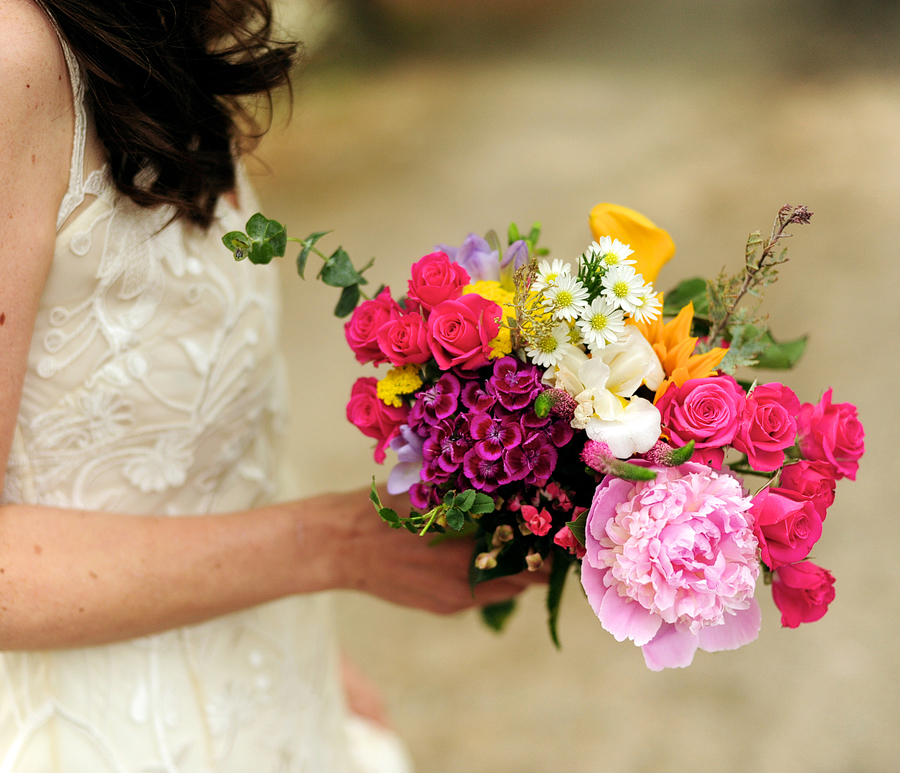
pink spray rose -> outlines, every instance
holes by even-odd
[[[522,505],[521,510],[521,514],[524,520],[531,532],[538,536],[545,536],[549,531],[552,524],[552,517],[544,507],[540,511],[535,507],[528,505]]]
[[[432,357],[427,338],[427,326],[421,315],[413,312],[401,316],[382,325],[376,336],[378,345],[382,353],[394,366],[398,367],[410,364],[423,364]]]
[[[474,370],[488,363],[491,350],[490,341],[497,337],[502,310],[499,305],[473,292],[454,300],[445,301],[434,308],[428,319],[428,339],[430,348],[440,369],[445,370],[458,366],[465,370]]]
[[[864,454],[864,429],[858,419],[857,408],[849,403],[831,404],[832,390],[830,387],[816,406],[806,402],[801,408],[798,424],[800,450],[805,458],[813,460],[826,461],[834,467],[838,479],[845,477],[855,480],[859,458]]]
[[[688,380],[681,387],[671,386],[655,404],[662,417],[662,422],[675,446],[683,446],[694,439],[696,449],[695,460],[710,463],[717,469],[721,468],[724,455],[723,447],[732,443],[742,419],[746,398],[745,392],[731,376],[722,376]]]
[[[408,308],[413,311],[421,310],[425,317],[434,307],[447,300],[452,300],[461,297],[463,288],[470,283],[470,276],[460,264],[453,262],[444,252],[435,252],[423,257],[411,267],[411,278],[408,283]]]
[[[828,605],[835,599],[834,579],[830,572],[808,561],[782,566],[774,572],[772,587],[773,599],[782,614],[781,622],[784,627],[797,628],[802,622],[813,622],[820,619],[827,611]]]
[[[780,488],[793,491],[811,500],[823,521],[826,516],[827,508],[834,502],[836,483],[834,476],[834,468],[826,462],[808,462],[802,460],[786,466],[782,470],[779,484]]]
[[[642,648],[647,666],[653,670],[690,665],[697,647],[709,652],[739,647],[757,638],[761,620],[760,609],[753,596],[758,575],[757,542],[752,530],[751,502],[735,478],[715,472],[705,465],[690,462],[678,467],[652,467],[657,473],[656,481],[634,482],[607,476],[596,491],[586,524],[586,555],[582,565],[582,582],[589,601],[604,628],[619,641],[629,638]]]
[[[351,397],[346,409],[347,419],[365,435],[375,439],[377,443],[374,454],[375,461],[380,464],[384,462],[386,457],[385,449],[393,438],[399,434],[401,425],[406,424],[408,410],[406,406],[397,407],[385,404],[377,395],[376,390],[377,380],[373,377],[358,378],[352,388]]]
[[[741,423],[733,442],[734,448],[748,455],[750,466],[759,471],[774,471],[784,463],[784,450],[794,444],[796,436],[797,418],[800,411],[800,403],[793,391],[779,382],[757,386],[747,399]]]
[[[361,365],[370,362],[381,363],[387,359],[377,343],[377,335],[382,326],[401,317],[402,311],[398,304],[392,299],[389,288],[386,288],[373,299],[365,301],[358,306],[344,326],[346,340]]]
[[[812,500],[796,492],[780,488],[763,488],[753,499],[754,530],[760,545],[761,558],[769,568],[773,569],[804,560],[822,533],[822,520]]]

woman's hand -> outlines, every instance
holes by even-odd
[[[363,591],[395,603],[440,614],[452,613],[510,599],[532,584],[546,582],[546,572],[525,572],[479,584],[473,595],[468,578],[473,549],[472,539],[450,539],[433,546],[429,537],[418,537],[404,530],[392,529],[377,516],[365,490],[317,498],[316,503],[332,509],[332,535],[322,549],[328,549],[332,562],[331,587]],[[406,495],[394,497],[380,489],[382,503],[402,514],[410,510]]]

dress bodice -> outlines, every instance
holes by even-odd
[[[99,151],[99,141],[91,132],[76,64],[64,44],[72,82],[76,120],[70,185],[60,211],[55,255],[40,304],[2,501],[133,514],[187,515],[246,509],[275,497],[275,441],[283,404],[278,338],[277,290],[274,270],[235,261],[221,243],[220,234],[243,227],[252,203],[250,191],[241,183],[236,195],[243,208],[222,200],[208,232],[173,221],[167,208],[143,209],[116,193],[103,168],[84,170],[85,149]],[[290,598],[193,626],[118,644],[51,652],[0,654],[0,773],[203,773],[349,770],[342,699],[337,685],[333,646],[324,598]]]

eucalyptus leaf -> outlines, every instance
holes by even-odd
[[[364,281],[362,276],[355,270],[349,257],[342,247],[338,247],[335,251],[325,262],[318,276],[325,284],[335,287],[347,287]]]
[[[223,244],[233,253],[236,260],[242,260],[247,257],[247,253],[249,249],[249,239],[245,233],[238,231],[233,231],[226,234],[222,237]]]
[[[305,279],[304,273],[308,258],[316,243],[323,237],[332,231],[324,231],[322,232],[315,232],[306,237],[301,244],[301,250],[297,259],[297,270],[300,277]]]
[[[334,315],[339,318],[343,318],[351,314],[357,306],[361,295],[358,283],[344,288],[334,310]]]

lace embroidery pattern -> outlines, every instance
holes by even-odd
[[[75,96],[76,116],[71,181],[61,209],[56,252],[39,311],[2,501],[132,513],[189,514],[245,509],[272,497],[274,469],[273,439],[284,402],[277,345],[277,289],[272,271],[233,263],[215,234],[241,227],[247,216],[223,203],[209,234],[172,222],[166,209],[144,210],[115,195],[103,169],[84,175],[85,120],[82,87],[74,59],[64,44]],[[0,654],[0,773],[61,773],[75,770],[96,773],[223,773],[252,770],[268,773],[324,773],[348,770],[342,707],[324,598],[288,599],[200,625],[119,644],[60,652]]]

